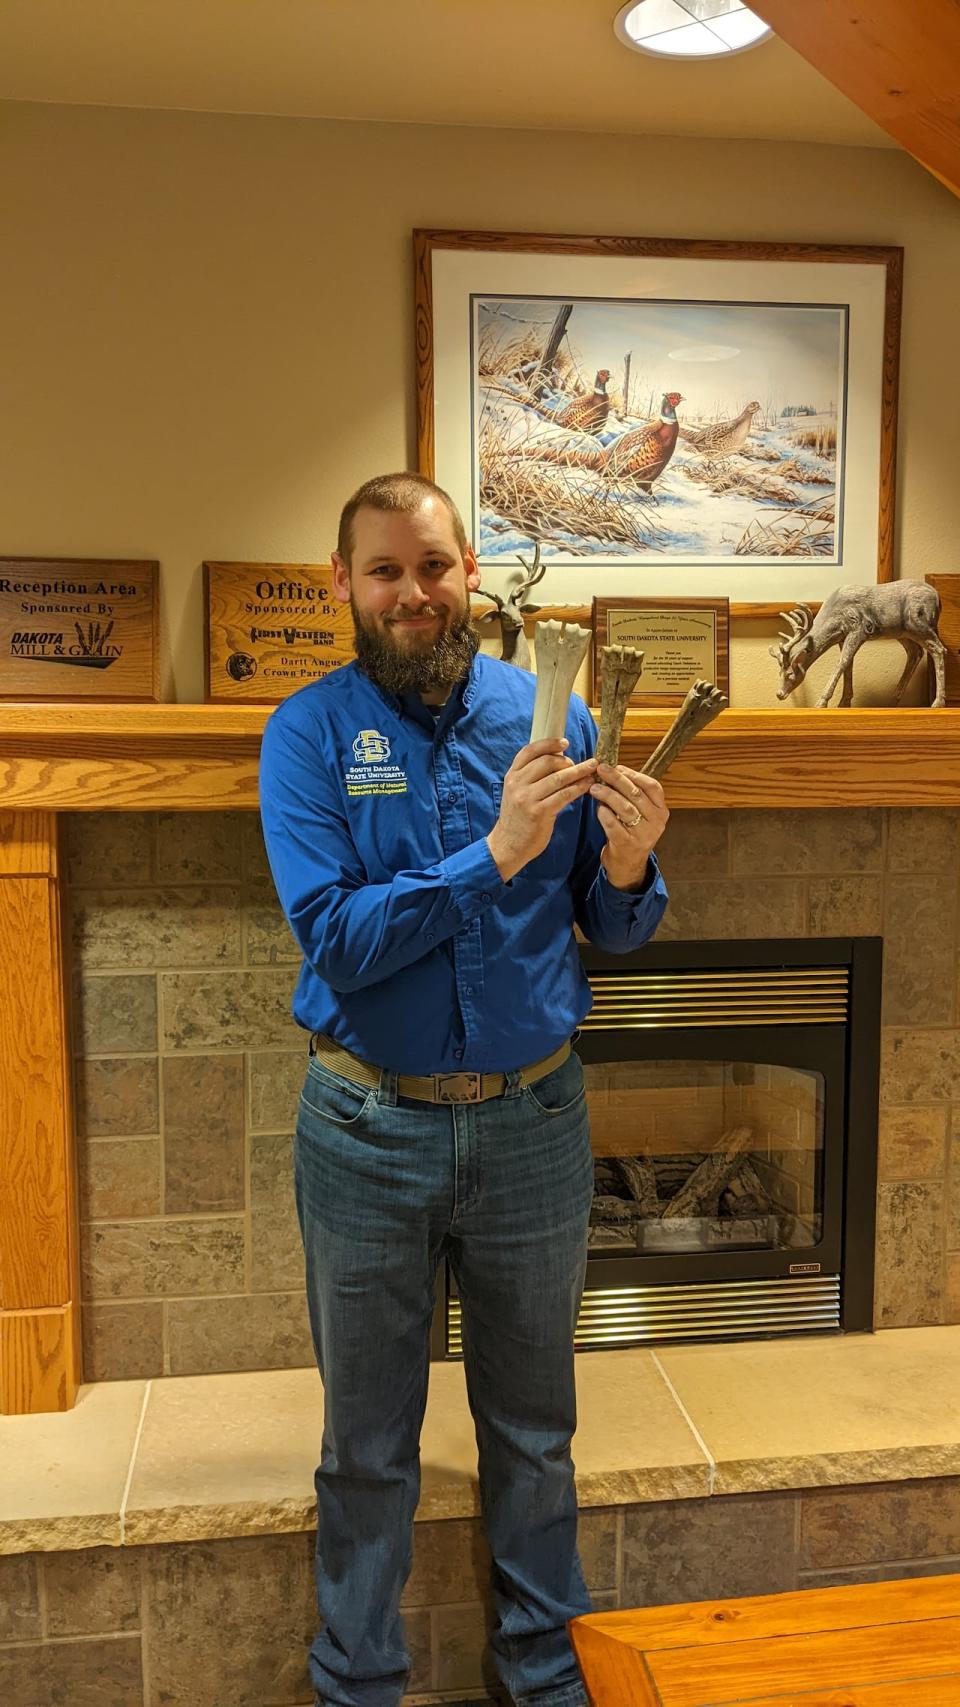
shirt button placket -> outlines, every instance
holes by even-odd
[[[468,847],[471,839],[466,801],[455,759],[455,741],[451,738],[450,747],[435,754],[435,773],[443,846],[448,853]],[[475,1000],[482,979],[481,924],[479,919],[474,919],[466,931],[458,933],[453,940],[455,976],[468,1048],[457,1048],[453,1053],[459,1062],[473,1049],[477,1035]],[[485,904],[491,899],[485,892],[480,898]]]

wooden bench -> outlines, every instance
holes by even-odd
[[[571,1621],[570,1635],[593,1707],[725,1707],[749,1701],[751,1707],[960,1707],[960,1574],[590,1615]]]

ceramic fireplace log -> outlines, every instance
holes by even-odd
[[[769,1193],[765,1191],[751,1168],[750,1172],[759,1189],[754,1189],[746,1183],[747,1162],[741,1157],[740,1164],[719,1194],[719,1204],[721,1211],[735,1218],[756,1217],[768,1214],[775,1208]]]
[[[591,639],[591,631],[582,627],[553,620],[536,623],[534,641],[537,671],[536,687],[530,740],[562,738],[565,732],[570,698],[576,678]]]
[[[591,1207],[590,1218],[595,1224],[612,1223],[637,1222],[643,1215],[638,1203],[632,1200],[627,1200],[611,1195],[600,1194],[594,1197]]]
[[[597,761],[610,765],[617,765],[623,726],[631,695],[642,672],[644,653],[636,648],[614,644],[601,648],[601,717],[596,752]]]
[[[749,1158],[744,1158],[738,1173],[738,1177],[744,1188],[748,1193],[756,1197],[765,1210],[773,1206],[769,1193],[761,1180]]]
[[[753,1127],[743,1125],[727,1130],[720,1138],[716,1146],[694,1170],[672,1199],[663,1213],[672,1219],[703,1214],[703,1204],[718,1195],[738,1168],[742,1152],[754,1137]]]
[[[614,1166],[628,1188],[639,1212],[648,1218],[660,1218],[664,1208],[659,1196],[654,1165],[645,1157],[631,1157],[622,1156],[613,1158]]]

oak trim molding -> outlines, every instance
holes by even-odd
[[[68,1016],[60,904],[60,865],[57,816],[51,812],[0,813],[0,1204],[0,1414],[69,1409],[74,1402],[80,1377],[77,1195]]]
[[[871,0],[853,6],[848,0],[758,0],[753,10],[792,48],[955,194],[960,196],[960,97],[956,69],[960,60],[960,14],[954,0]]]
[[[259,742],[271,707],[207,705],[78,705],[17,703],[0,706],[0,815],[100,810],[256,810]],[[673,809],[960,806],[960,709],[734,709],[726,711],[686,748],[667,777],[667,797]],[[620,751],[624,762],[639,767],[670,724],[671,712],[630,710]]]

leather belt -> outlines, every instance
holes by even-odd
[[[460,1072],[422,1076],[397,1075],[397,1095],[407,1098],[440,1104],[481,1102],[503,1095],[507,1085],[507,1074]],[[315,1033],[311,1036],[310,1053],[319,1063],[340,1076],[362,1087],[376,1088],[380,1085],[381,1069],[361,1059],[323,1034]],[[572,1045],[568,1041],[548,1056],[519,1070],[519,1081],[522,1086],[534,1083],[562,1065],[570,1055]]]

